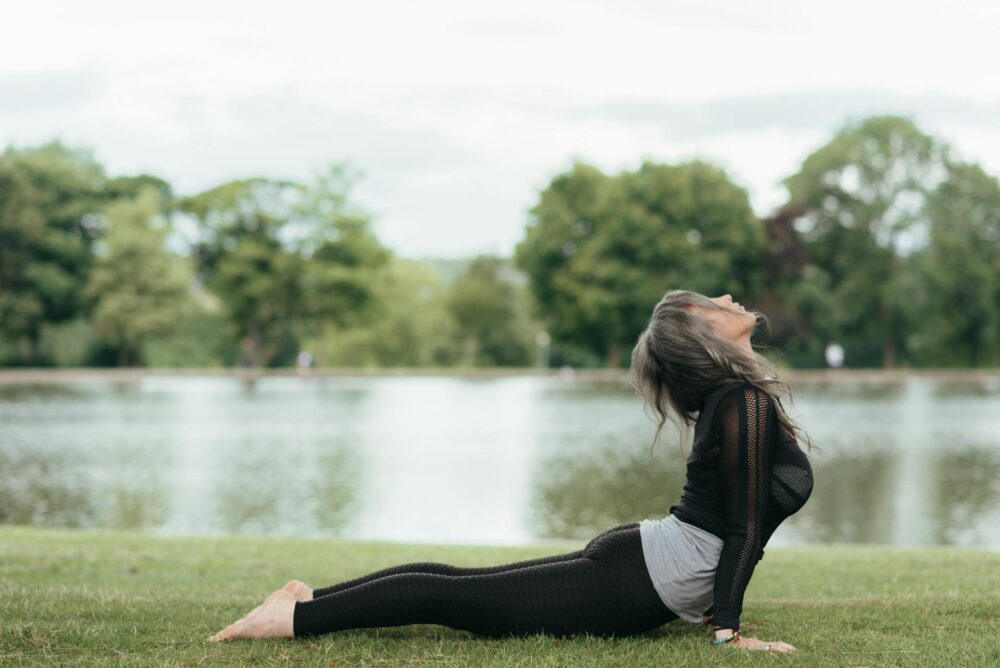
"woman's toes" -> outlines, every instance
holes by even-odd
[[[226,640],[231,638],[238,637],[237,632],[238,627],[248,618],[245,618],[233,623],[208,638],[209,641],[216,642]]]
[[[207,639],[208,641],[217,642],[240,636],[237,632],[237,627],[243,625],[255,615],[256,615],[263,605],[261,604],[237,620]]]

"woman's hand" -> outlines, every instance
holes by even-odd
[[[746,649],[776,652],[794,652],[798,650],[795,647],[787,643],[779,641],[764,641],[756,638],[740,636],[734,640],[723,644],[722,647],[734,646]]]

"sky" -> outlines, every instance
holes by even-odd
[[[524,233],[529,211],[548,182],[578,159],[612,174],[637,168],[644,160],[672,163],[698,158],[716,163],[747,191],[755,212],[764,217],[784,200],[780,182],[845,124],[870,114],[908,115],[924,131],[949,143],[957,157],[978,162],[991,174],[1000,174],[1000,2],[970,1],[608,0],[471,2],[467,0],[280,2],[174,1],[167,3],[34,1],[6,4],[0,52],[0,145],[26,146],[54,139],[91,149],[112,175],[149,172],[169,180],[179,194],[192,194],[231,179],[259,176],[305,180],[332,163],[349,164],[358,175],[352,197],[371,213],[377,236],[400,255],[411,257],[466,257],[479,253],[510,254]]]

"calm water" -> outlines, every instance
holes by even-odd
[[[684,466],[676,432],[667,431],[651,458],[649,444],[653,427],[630,388],[547,377],[472,379],[448,377],[265,378],[249,383],[236,378],[150,376],[136,382],[79,381],[56,385],[0,386],[0,522],[53,526],[139,528],[162,533],[244,533],[322,535],[421,542],[519,544],[542,538],[585,539],[617,523],[664,515],[683,490]],[[794,384],[796,402],[784,405],[805,424],[823,451],[812,455],[816,486],[807,507],[785,522],[770,541],[774,545],[833,541],[909,545],[943,544],[1000,548],[1000,380],[940,381],[913,377],[903,382]]]

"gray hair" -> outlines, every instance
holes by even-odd
[[[652,408],[658,417],[653,418],[657,425],[651,446],[655,445],[667,420],[672,419],[684,432],[692,427],[707,395],[721,383],[740,380],[755,383],[774,396],[785,395],[792,400],[791,389],[778,375],[774,365],[756,350],[750,351],[740,345],[716,336],[710,322],[690,308],[695,306],[727,313],[732,312],[698,292],[676,289],[668,291],[655,307],[632,352],[629,373],[629,383],[644,400],[644,410]],[[800,436],[806,442],[810,451],[814,446],[812,439],[784,410],[779,398],[775,405],[778,418],[789,434],[798,441]],[[756,318],[756,324],[765,323],[770,331],[770,322],[762,312],[746,310]]]

